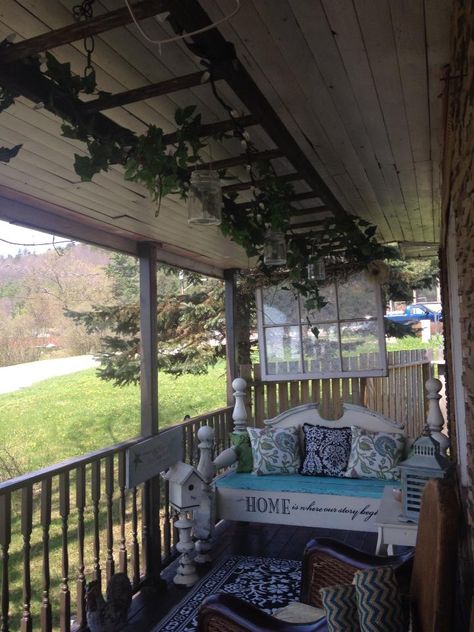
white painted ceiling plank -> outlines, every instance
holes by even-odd
[[[295,37],[299,30],[299,26],[288,4],[282,0],[276,4],[267,0],[258,0],[254,5],[271,32],[276,45],[287,60],[302,91],[305,95],[312,110],[324,129],[328,130],[335,152],[340,156],[348,175],[354,182],[354,187],[364,201],[365,214],[369,216],[372,222],[379,224],[380,229],[386,240],[393,239],[390,229],[379,209],[373,205],[374,195],[370,182],[352,143],[318,68],[310,49],[301,34]]]
[[[409,188],[399,196],[395,190],[391,193],[402,201],[404,196],[412,198],[414,192],[416,188],[411,147],[400,76],[400,71],[396,49],[388,0],[354,0],[357,14],[375,83],[395,161],[395,167],[397,171],[403,171],[407,174],[403,181]],[[396,211],[405,217],[405,221],[410,225],[412,219],[403,201]],[[411,179],[408,172],[411,167],[413,173]]]

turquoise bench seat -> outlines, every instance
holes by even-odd
[[[250,490],[264,492],[294,492],[312,494],[317,494],[380,499],[383,495],[386,484],[396,488],[400,487],[399,482],[374,479],[357,479],[332,477],[302,476],[298,474],[288,475],[275,475],[257,476],[251,473],[242,473],[230,472],[215,481],[217,488],[221,489],[225,488],[229,489]]]

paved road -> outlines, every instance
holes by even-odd
[[[34,383],[50,378],[74,373],[86,369],[96,366],[97,364],[92,355],[84,355],[72,357],[44,360],[4,367],[0,367],[0,394],[15,391],[30,386]]]

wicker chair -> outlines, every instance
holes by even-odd
[[[363,553],[336,541],[325,539],[313,540],[308,543],[304,554],[301,593],[301,602],[321,608],[319,589],[324,586],[351,583],[355,572],[360,569],[376,566],[394,566],[402,591],[409,593],[414,619],[414,629],[423,632],[448,632],[452,628],[456,565],[459,505],[453,482],[433,480],[427,484],[423,497],[415,554],[409,553],[401,556],[379,557]],[[328,629],[325,619],[309,624],[293,624],[280,620],[229,594],[217,594],[209,597],[203,602],[199,612],[198,632],[322,632]]]

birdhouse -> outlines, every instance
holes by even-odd
[[[414,442],[411,455],[404,461],[399,464],[401,476],[402,504],[402,512],[399,519],[408,522],[418,522],[422,496],[425,485],[430,478],[442,479],[447,477],[453,468],[450,461],[440,453],[440,444],[431,436],[429,428],[425,427],[423,434]]]
[[[194,467],[185,463],[178,461],[165,472],[161,475],[164,479],[169,481],[169,501],[172,506],[179,511],[186,511],[198,507],[200,503],[203,480]]]

